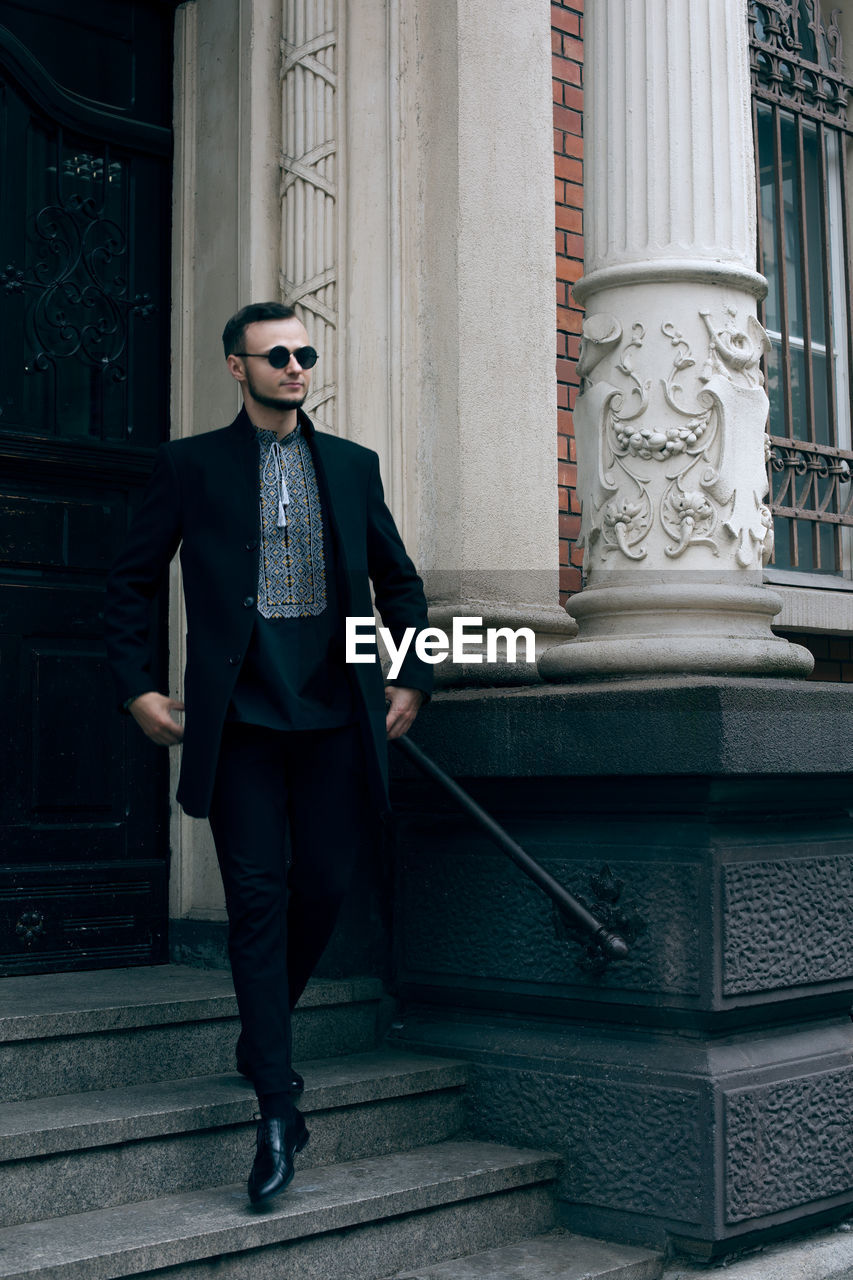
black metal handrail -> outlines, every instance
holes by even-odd
[[[395,740],[395,744],[416,767],[439,784],[525,874],[541,888],[567,918],[572,926],[591,936],[593,942],[613,959],[622,959],[630,953],[628,943],[621,935],[611,930],[597,918],[530,855],[452,778],[425,753],[405,736]]]

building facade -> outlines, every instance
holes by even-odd
[[[318,425],[379,450],[391,507],[425,580],[436,626],[462,615],[536,632],[540,664],[449,662],[419,734],[575,891],[631,938],[629,960],[613,966],[551,928],[549,910],[402,770],[397,782],[403,826],[392,943],[339,949],[391,977],[407,1015],[402,1039],[468,1056],[479,1072],[474,1117],[483,1134],[536,1140],[567,1153],[566,1221],[600,1233],[709,1251],[850,1209],[849,1134],[829,1122],[849,1093],[849,814],[852,593],[849,81],[841,50],[853,48],[853,7],[780,0],[396,0],[92,0],[71,17],[56,0],[0,4],[5,149],[0,280],[9,336],[0,432],[9,538],[4,555],[5,704],[16,712],[6,739],[3,971],[14,973],[158,962],[169,954],[202,963],[223,955],[224,904],[207,827],[169,808],[168,762],[114,715],[99,640],[99,587],[160,440],[225,425],[238,405],[218,347],[223,321],[246,300],[281,297],[298,305],[320,356],[309,409]],[[164,684],[179,695],[185,635],[177,567],[154,622]]]

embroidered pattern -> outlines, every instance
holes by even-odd
[[[309,446],[298,426],[280,445],[274,432],[259,429],[257,433],[260,449],[260,514],[261,536],[257,609],[264,618],[290,618],[320,615],[327,605],[322,519],[318,485]],[[280,501],[284,497],[285,524],[279,525]]]

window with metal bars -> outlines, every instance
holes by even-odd
[[[850,152],[853,147],[853,125],[848,118],[852,82],[844,72],[837,9],[827,23],[818,0],[749,0],[750,50],[758,197],[758,263],[770,286],[760,314],[772,344],[764,367],[770,406],[770,500],[775,519],[774,568],[853,579],[853,449],[851,441],[851,370],[853,366],[853,324],[851,318]]]

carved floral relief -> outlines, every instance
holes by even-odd
[[[678,561],[698,545],[733,558],[740,568],[757,567],[768,560],[772,549],[772,522],[766,502],[765,449],[757,438],[766,423],[767,403],[759,364],[770,343],[764,330],[752,314],[742,324],[731,307],[720,317],[705,309],[699,312],[707,340],[698,356],[674,321],[664,321],[659,329],[670,350],[669,365],[664,377],[649,377],[646,327],[636,322],[627,335],[615,317],[596,313],[585,320],[579,363],[582,390],[575,411],[579,469],[586,492],[580,538],[588,559],[594,550],[599,563],[644,560],[653,548],[650,534],[663,531],[663,551],[668,561]]]

